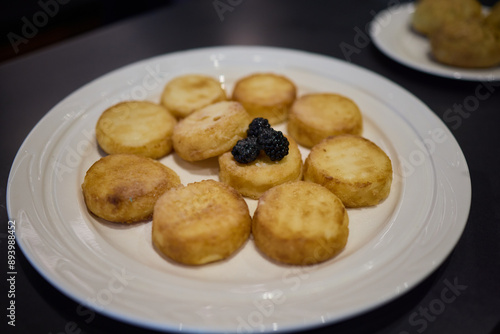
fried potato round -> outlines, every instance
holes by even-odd
[[[349,220],[347,211],[339,198],[325,188],[317,184],[303,181],[296,181],[283,184],[272,188],[263,194],[259,201],[252,221],[252,232],[256,247],[268,257],[276,261],[293,265],[309,265],[325,261],[337,255],[346,245],[349,233]]]
[[[296,98],[296,87],[291,80],[283,76],[271,73],[256,73],[243,78],[236,82],[232,95],[232,99],[241,103],[253,119],[259,117],[266,118],[272,126],[282,122],[287,119],[289,109]]]
[[[302,159],[301,154],[296,143],[290,136],[286,136],[289,142],[289,153],[281,161],[272,161],[265,153],[261,152],[257,159],[247,164],[237,162],[230,151],[219,156],[219,177],[220,181],[234,188],[242,195],[253,199],[257,199],[267,190],[277,185],[290,181],[300,180],[302,176]]]
[[[477,20],[482,20],[482,7],[480,2],[476,0],[421,0],[416,3],[415,11],[412,17],[412,26],[415,31],[428,36],[430,35],[442,26],[452,21]]]
[[[100,117],[96,125],[96,138],[99,145],[106,153],[111,154],[125,153],[126,154],[136,154],[155,159],[162,157],[171,152],[172,148],[172,140],[173,130],[177,120],[162,106],[146,101],[128,101],[119,103],[105,110]]]
[[[226,94],[219,81],[214,78],[208,76],[195,74],[187,74],[175,78],[168,82],[164,88],[161,98],[161,104],[169,110],[172,114],[178,118],[182,118],[187,116],[197,110],[217,102],[226,100]]]
[[[485,23],[490,27],[498,31],[500,31],[500,2],[496,2],[491,8],[485,19]]]
[[[338,94],[330,93],[315,93],[304,95],[296,99],[290,110],[288,122],[288,133],[300,144],[306,147],[310,148],[318,143],[326,137],[345,133],[359,135],[362,133],[363,126],[362,115],[356,103],[349,98]]]
[[[188,265],[200,265],[225,259],[241,248],[249,236],[251,228],[251,219],[248,207],[243,198],[233,188],[213,180],[206,180],[199,182],[191,183],[186,186],[168,190],[157,202],[154,209],[152,232],[152,240],[157,249],[171,259],[177,262]]]
[[[346,207],[360,207],[376,205],[389,196],[392,180],[392,164],[390,159],[384,151],[371,141],[362,137],[353,135],[338,135],[340,136],[329,137],[313,147],[304,164],[304,180],[314,182],[324,186],[340,198]]]
[[[239,103],[232,101],[223,101],[208,106],[193,113],[179,122],[174,129],[173,138],[173,145],[176,152],[181,158],[187,161],[198,161],[217,156],[231,149],[235,145],[237,141],[245,137],[247,128],[251,121],[250,117],[243,107]]]
[[[453,21],[441,27],[430,36],[431,52],[434,58],[439,62],[453,66],[469,68],[482,68],[495,66],[500,64],[500,31],[495,31],[494,29],[480,21]]]
[[[152,215],[155,202],[166,190],[180,185],[180,178],[173,170],[153,159],[131,154],[113,154],[102,158],[93,164],[87,171],[82,187],[85,202],[89,211],[99,217],[112,222],[131,223],[149,219]]]

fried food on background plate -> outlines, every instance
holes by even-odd
[[[492,28],[496,30],[500,31],[500,1],[499,1],[494,5],[492,6],[490,10],[485,19],[485,23]]]
[[[482,17],[482,7],[480,2],[476,0],[420,0],[416,2],[415,11],[412,16],[411,24],[414,30],[424,35],[430,35],[443,25],[451,21],[472,20],[476,19],[481,21]]]
[[[481,68],[492,67],[500,64],[500,30],[496,31],[483,22],[475,20],[470,21],[456,21],[450,22],[436,31],[430,36],[431,50],[432,56],[441,63],[453,66],[468,68]]]

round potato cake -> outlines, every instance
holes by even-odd
[[[411,25],[414,30],[424,35],[430,36],[444,25],[454,21],[481,20],[482,18],[482,7],[480,1],[474,0],[420,0],[416,3],[414,12],[412,15]]]
[[[250,116],[238,102],[230,101],[222,101],[205,107],[194,112],[179,122],[174,129],[173,138],[174,151],[183,159],[187,161],[198,161],[217,156],[229,150],[235,145],[237,141],[245,137],[247,128],[251,121]]]
[[[219,81],[209,76],[197,74],[186,74],[174,78],[165,85],[161,98],[161,104],[169,110],[172,114],[178,118],[184,118],[197,110],[217,102],[226,100],[226,94]]]
[[[155,202],[166,190],[180,185],[180,178],[172,169],[153,159],[131,154],[115,154],[103,157],[92,165],[86,173],[82,186],[85,203],[89,211],[99,217],[112,222],[125,223],[131,223],[149,219],[152,215]]]
[[[314,182],[324,186],[340,198],[346,207],[360,207],[376,205],[385,199],[389,194],[392,181],[392,164],[390,159],[384,151],[374,143],[363,137],[352,135],[340,135],[327,138],[313,147],[304,164],[304,180]]]
[[[289,145],[289,151],[287,155],[279,161],[273,161],[263,152],[260,153],[256,160],[249,163],[240,163],[235,160],[231,152],[227,152],[219,156],[219,177],[220,181],[234,188],[244,196],[254,199],[258,199],[263,193],[272,187],[286,182],[300,180],[302,176],[302,157],[298,147],[294,140],[289,136],[284,136],[288,139]]]
[[[317,144],[326,137],[343,134],[351,134],[360,135],[362,132],[363,124],[361,111],[354,101],[347,97],[338,94],[330,93],[313,93],[301,96],[295,101],[290,110],[288,124],[288,132],[299,144],[309,148]]]
[[[276,186],[265,192],[259,200],[253,219],[252,232],[257,248],[268,257],[279,262],[294,265],[309,265],[325,261],[337,255],[346,245],[349,232],[349,220],[347,211],[338,197],[325,188],[317,184],[303,181],[295,181]]]
[[[117,154],[121,153],[132,154],[136,154],[155,159],[161,158],[171,152],[172,148],[172,137],[176,120],[163,106],[146,101],[125,101],[117,104],[105,110],[100,117],[96,125],[96,138],[99,145],[107,154]]]
[[[291,80],[284,76],[271,73],[255,73],[238,80],[233,88],[232,99],[241,103],[251,116],[253,118],[261,117],[268,119],[269,123],[273,125],[283,122],[287,119],[289,109],[296,98],[296,94],[297,89],[295,85]]]
[[[153,216],[152,239],[154,244],[158,250],[169,258],[177,262],[188,265],[199,265],[222,260],[227,258],[239,249],[249,237],[251,228],[251,219],[248,207],[241,195],[230,187],[214,180],[203,180],[167,191],[156,203]]]
[[[486,16],[485,19],[485,24],[494,29],[498,31],[496,32],[500,32],[500,2],[497,1],[491,8],[489,12]]]
[[[431,53],[435,60],[448,65],[467,68],[483,68],[492,67],[500,64],[500,32],[487,25],[479,21],[455,21],[443,26],[430,36]]]

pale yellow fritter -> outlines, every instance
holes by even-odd
[[[340,198],[346,207],[360,207],[376,205],[389,196],[392,180],[392,164],[390,159],[384,151],[374,143],[363,137],[352,135],[340,135],[327,138],[313,147],[304,164],[304,180],[314,182],[324,186]]]
[[[185,186],[169,190],[158,200],[154,209],[152,233],[152,239],[154,244],[159,251],[176,262],[189,265],[200,265],[225,259],[237,251],[248,239],[251,229],[251,219],[248,207],[241,195],[230,187],[214,180],[204,180],[204,181],[192,183]]]
[[[289,153],[281,161],[273,161],[262,151],[255,161],[246,164],[240,163],[235,160],[231,152],[229,151],[219,156],[219,168],[220,166],[219,177],[220,181],[229,185],[234,188],[244,196],[254,199],[258,198],[266,191],[272,187],[286,182],[300,180],[302,176],[302,159],[301,154],[296,143],[290,136],[286,136],[289,142]]]
[[[412,18],[412,25],[413,29],[420,33],[428,36],[430,35],[442,26],[452,21],[477,20],[482,20],[482,7],[480,2],[476,0],[420,0],[416,2],[415,9]]]
[[[309,265],[325,261],[337,255],[346,245],[349,233],[349,220],[347,211],[339,198],[325,188],[317,184],[301,181],[296,181],[283,184],[272,188],[263,194],[259,201],[253,218],[252,229],[255,244],[260,251],[268,257],[276,261],[293,265]]]
[[[239,103],[232,101],[223,101],[208,106],[193,113],[179,122],[174,129],[173,138],[174,151],[183,159],[187,161],[198,161],[217,156],[231,149],[235,145],[237,141],[245,137],[248,126],[252,120],[243,107]]]
[[[291,80],[286,77],[272,73],[255,73],[237,81],[234,87],[232,95],[232,99],[241,103],[253,119],[259,117],[266,118],[272,126],[282,122],[287,119],[289,109],[296,98],[297,90],[295,85]]]
[[[310,148],[325,138],[330,136],[348,133],[358,135],[362,133],[363,126],[362,115],[360,110],[356,103],[349,98],[338,94],[330,93],[315,93],[304,95],[298,98],[293,104],[289,114],[288,127],[288,133],[301,145]]]
[[[485,19],[485,23],[492,28],[498,31],[500,31],[500,1],[497,1],[491,8]]]
[[[106,153],[111,154],[123,153],[130,154],[136,154],[156,159],[164,156],[171,152],[172,148],[172,140],[173,130],[177,120],[162,106],[146,101],[125,101],[117,104],[105,110],[100,117],[96,125],[96,138],[99,145]]]
[[[500,64],[500,32],[480,21],[474,20],[470,21],[456,21],[450,22],[436,31],[430,36],[431,50],[433,57],[438,61],[445,64],[453,66],[469,68],[482,68],[495,66]]]
[[[172,114],[178,118],[183,118],[197,110],[217,102],[226,100],[226,94],[219,81],[209,76],[197,74],[188,74],[176,77],[167,83],[164,88],[161,98],[161,104],[167,108]]]

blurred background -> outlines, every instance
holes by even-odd
[[[13,58],[57,42],[138,14],[173,4],[174,0],[152,0],[130,1],[106,0],[10,0],[8,5],[4,2],[0,15],[0,27],[2,32],[0,42],[0,63]],[[30,43],[23,43],[27,39]]]
[[[49,45],[106,25],[149,11],[153,11],[162,7],[170,6],[179,1],[200,1],[198,0],[152,0],[130,1],[106,0],[11,0],[8,5],[4,4],[0,14],[0,25],[2,33],[0,40],[0,64],[10,59],[20,56]],[[480,0],[486,6],[490,6],[498,0]],[[310,5],[310,1],[304,0],[304,6]],[[329,0],[341,2],[346,0]],[[356,1],[370,1],[368,0],[352,0]],[[200,0],[211,2],[213,0]]]

